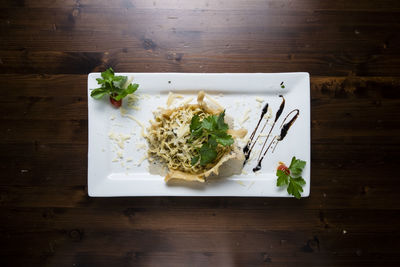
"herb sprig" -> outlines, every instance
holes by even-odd
[[[295,196],[297,199],[301,199],[301,192],[303,192],[302,188],[307,182],[300,176],[307,162],[295,158],[297,157],[293,157],[290,166],[286,167],[283,163],[279,166],[276,173],[277,177],[277,186],[287,186],[287,192],[291,195]]]
[[[91,95],[94,99],[100,99],[106,95],[110,95],[110,100],[113,105],[117,107],[121,106],[122,99],[128,95],[134,93],[138,89],[139,85],[135,83],[136,84],[130,84],[125,87],[127,80],[127,76],[115,76],[114,70],[110,67],[105,71],[101,73],[101,78],[96,79],[98,83],[102,87],[92,90]]]
[[[213,162],[217,157],[217,148],[218,144],[226,147],[232,145],[234,141],[231,135],[227,134],[228,126],[224,120],[225,114],[225,110],[218,115],[219,116],[213,115],[206,117],[201,121],[199,115],[194,115],[191,120],[190,129],[191,136],[189,141],[192,142],[197,139],[201,138],[206,137],[206,141],[198,150],[199,155],[192,158],[191,163],[194,166],[200,159],[200,165],[203,166]]]

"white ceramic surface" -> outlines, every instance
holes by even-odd
[[[189,73],[119,73],[115,75],[134,76],[133,82],[140,85],[136,93],[140,97],[136,104],[139,109],[127,109],[128,113],[138,119],[147,127],[153,116],[152,112],[159,106],[166,107],[166,100],[169,92],[183,94],[185,98],[192,97],[194,104],[198,90],[204,90],[213,97],[226,108],[226,114],[235,118],[235,128],[240,128],[239,123],[248,110],[250,119],[243,123],[243,127],[247,129],[250,135],[259,118],[262,107],[267,101],[272,110],[273,119],[281,102],[280,93],[286,98],[285,109],[274,129],[272,136],[280,134],[279,127],[284,117],[292,110],[296,108],[300,110],[300,115],[283,141],[279,143],[274,153],[269,152],[263,162],[263,169],[255,174],[251,169],[257,165],[256,157],[247,163],[242,174],[201,184],[197,183],[182,185],[169,185],[164,182],[164,177],[149,174],[147,159],[138,165],[147,153],[145,146],[146,141],[141,135],[141,127],[133,120],[126,116],[122,116],[119,110],[112,107],[107,98],[96,100],[90,97],[90,90],[98,87],[96,79],[100,77],[100,73],[89,73],[88,78],[88,104],[89,126],[88,169],[88,191],[90,196],[243,196],[266,197],[290,197],[285,190],[276,186],[276,168],[280,160],[289,165],[293,155],[307,162],[303,175],[306,182],[302,196],[310,196],[310,82],[308,73],[229,73],[211,74]],[[117,134],[121,133],[132,136],[125,144],[123,151],[109,137],[110,132]],[[261,145],[257,144],[253,152],[257,157]],[[176,99],[176,106],[183,99]],[[283,80],[285,88],[279,87]],[[255,99],[264,100],[262,104]],[[265,133],[271,127],[267,126]],[[122,154],[122,159],[118,157]]]

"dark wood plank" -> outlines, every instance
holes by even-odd
[[[218,263],[223,266],[238,265],[254,265],[271,264],[279,266],[283,264],[294,265],[294,264],[337,265],[351,266],[355,264],[372,265],[395,265],[398,255],[392,244],[398,244],[398,234],[350,233],[321,233],[315,230],[291,232],[283,231],[254,231],[250,230],[244,233],[234,231],[214,232],[207,232],[195,231],[189,232],[130,230],[109,231],[104,229],[98,230],[74,228],[70,229],[42,232],[13,233],[6,239],[24,242],[23,236],[30,238],[26,242],[29,247],[38,247],[27,255],[27,259],[18,259],[14,262],[30,262],[35,261],[52,265],[68,263],[68,264],[105,266],[109,264],[146,265],[158,265],[156,261],[166,261],[167,266],[171,263],[182,265],[205,265]],[[17,256],[15,248],[9,247],[4,251],[9,255]],[[107,246],[103,251],[98,251],[97,246]],[[333,240],[325,243],[320,240]],[[46,240],[40,237],[47,235]]]
[[[270,72],[307,71],[314,75],[344,75],[355,74],[361,76],[398,76],[399,39],[397,34],[400,26],[397,19],[399,12],[395,8],[377,11],[373,9],[357,11],[343,4],[336,9],[320,9],[318,3],[310,2],[302,8],[287,2],[281,7],[277,2],[251,2],[246,9],[240,4],[231,8],[223,8],[224,4],[216,4],[215,8],[193,9],[183,8],[176,10],[167,8],[167,4],[156,8],[149,3],[140,3],[136,5],[128,1],[109,7],[93,6],[76,2],[73,7],[45,8],[7,8],[1,13],[4,21],[3,28],[5,32],[0,57],[3,63],[0,67],[0,72],[25,74],[36,73],[63,74],[85,73],[101,69],[108,65],[132,71],[150,71],[217,72]],[[72,42],[84,38],[86,42]]]
[[[400,266],[399,248],[400,200],[397,188],[400,144],[400,2],[393,0],[362,1],[276,0],[227,1],[65,0],[16,1],[0,0],[0,78],[2,82],[0,100],[0,237],[2,241],[0,253],[2,266],[329,266]],[[110,66],[120,72],[277,72],[306,71],[311,74],[312,179],[310,197],[305,199],[257,198],[159,198],[90,198],[87,194],[87,73],[101,71]]]

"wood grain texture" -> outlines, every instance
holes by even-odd
[[[0,102],[0,212],[0,266],[400,266],[400,206],[397,168],[400,164],[400,3],[394,0],[368,1],[270,0],[234,1],[124,0],[107,1],[77,0],[0,0],[0,78],[2,82]],[[312,146],[311,197],[300,200],[273,198],[174,198],[88,198],[87,191],[87,107],[86,85],[88,72],[103,70],[110,66],[120,72],[280,72],[305,71],[311,74]]]

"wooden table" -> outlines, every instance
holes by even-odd
[[[400,265],[400,200],[399,196],[400,102],[400,2],[395,0],[370,1],[358,0],[319,1],[315,0],[194,1],[162,0],[149,1],[29,0],[22,1],[2,0],[0,4],[0,68],[1,74],[0,121],[1,165],[0,214],[1,266],[337,266],[370,266]],[[312,163],[311,196],[305,199],[257,198],[184,198],[168,197],[146,198],[90,198],[87,194],[87,73],[102,70],[109,66],[120,72],[309,72],[311,76],[312,134]]]

